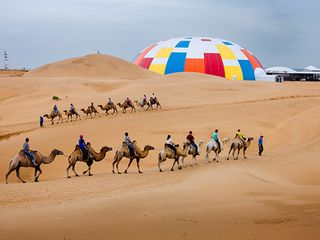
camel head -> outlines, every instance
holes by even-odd
[[[64,155],[63,151],[57,150],[59,149],[56,149],[52,150],[51,154],[53,154],[55,156],[60,155]]]
[[[146,145],[144,148],[144,150],[149,150],[147,151],[151,150],[155,150],[155,148],[154,147],[150,145]]]
[[[112,147],[104,146],[103,146],[100,151],[101,152],[108,152],[113,150]]]
[[[121,107],[121,103],[117,103],[118,106]]]
[[[249,137],[247,141],[250,142],[254,140],[254,138],[253,137]]]
[[[231,140],[228,138],[223,138],[222,141],[223,144],[225,144]]]
[[[49,116],[50,115],[47,114],[43,115],[43,117],[49,118]]]
[[[101,108],[104,106],[100,105],[96,105]]]
[[[86,109],[82,108],[79,110],[85,112],[85,110]]]

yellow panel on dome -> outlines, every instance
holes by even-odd
[[[242,70],[240,66],[224,66],[225,72],[225,78],[231,80],[243,80],[243,75]]]
[[[164,75],[166,66],[166,64],[151,64],[149,68],[149,70],[150,70],[157,73]]]
[[[229,47],[225,45],[221,44],[218,44],[216,45],[221,56],[223,60],[228,60],[226,59],[235,60],[237,59],[235,55]]]
[[[156,53],[156,58],[169,58],[169,57],[172,52],[174,48],[161,48],[157,54]]]

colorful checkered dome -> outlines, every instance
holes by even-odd
[[[256,80],[256,75],[262,71],[264,72],[262,65],[254,55],[247,50],[232,42],[220,39],[204,37],[187,37],[183,38],[177,38],[161,41],[148,47],[140,52],[133,62],[135,64],[142,67],[161,74],[167,74],[179,72],[198,72],[223,77],[232,80]]]

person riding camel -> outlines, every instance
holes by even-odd
[[[89,107],[92,112],[94,112],[95,109],[94,104],[92,101],[91,104]]]
[[[108,103],[106,103],[110,106],[114,105],[113,104],[113,102],[111,98],[109,96]]]
[[[147,104],[147,98],[145,94],[143,97],[143,104]]]
[[[152,95],[150,99],[152,102],[153,103],[155,103],[157,98],[156,97],[154,93],[152,93]]]
[[[84,136],[81,134],[79,138],[78,144],[81,151],[82,151],[83,155],[83,160],[86,161],[89,159],[89,153],[86,142],[85,143]]]
[[[132,102],[129,98],[128,96],[125,101],[126,101],[127,105],[132,106]]]
[[[54,105],[53,109],[54,113],[58,113],[58,109],[57,105]]]
[[[29,158],[34,166],[38,166],[38,165],[35,160],[35,157],[33,153],[31,153],[29,142],[29,138],[27,138],[26,137],[25,142],[23,145],[23,150],[24,154],[28,157],[26,158]]]
[[[126,132],[125,135],[125,139],[124,141],[128,147],[130,152],[130,157],[134,157],[135,155],[135,151],[133,143],[130,138],[128,132]]]
[[[177,156],[177,151],[176,146],[173,142],[172,137],[171,139],[171,135],[168,135],[167,138],[165,145],[166,146],[173,150],[175,155],[176,158]]]
[[[246,139],[241,132],[241,131],[239,128],[238,131],[236,133],[235,138],[239,138],[240,140],[244,142]]]
[[[72,102],[70,105],[70,112],[73,114],[75,114],[75,108]]]
[[[189,131],[189,135],[187,135],[186,139],[188,140],[190,144],[194,146],[196,151],[196,155],[199,155],[198,148],[197,144],[195,143],[195,139],[193,135],[192,136],[192,131]]]
[[[218,151],[220,152],[221,150],[221,146],[218,134],[218,129],[215,129],[215,130],[212,135],[212,139],[217,143],[218,147]]]

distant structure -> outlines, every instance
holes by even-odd
[[[286,67],[274,67],[266,68],[265,70],[267,74],[268,75],[277,76],[277,78],[282,78],[282,81],[320,81],[320,69],[311,65],[309,66],[308,66],[303,69],[294,69]]]
[[[160,74],[170,74],[180,72],[195,72],[218,76],[231,80],[249,80],[253,81],[257,80],[270,81],[274,81],[276,80],[274,76],[268,76],[259,60],[249,51],[235,43],[227,40],[207,37],[185,37],[181,38],[174,38],[167,40],[158,42],[149,46],[140,52],[137,57],[133,60],[134,64]]]
[[[4,64],[4,69],[6,69],[7,71],[8,67],[8,55],[6,51],[4,51],[4,57],[3,55],[4,59],[3,62],[4,60],[3,66]]]

